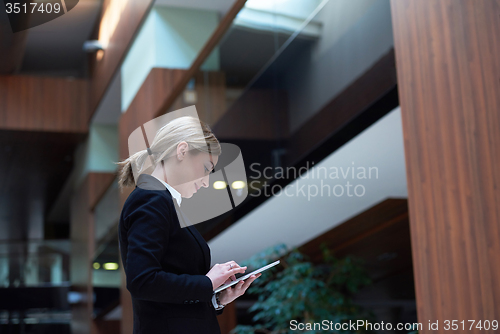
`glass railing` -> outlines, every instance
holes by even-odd
[[[202,66],[200,71],[191,79],[182,95],[178,97],[169,111],[176,110],[185,106],[195,104],[201,118],[212,126],[217,124],[223,114],[229,111],[234,103],[250,90],[275,90],[283,88],[277,80],[280,72],[285,71],[289,61],[293,60],[294,54],[302,52],[312,47],[321,36],[323,23],[317,16],[328,0],[279,0],[271,1],[249,0],[238,14],[228,30]],[[206,71],[205,68],[213,68],[213,61],[214,57],[218,59],[218,71]],[[289,54],[283,54],[287,49]]]
[[[15,243],[9,242],[0,244],[0,288],[15,287],[29,287],[58,286],[67,285],[69,280],[69,264],[70,240],[33,240],[23,243]]]
[[[0,242],[0,333],[7,332],[16,332],[29,333],[36,327],[37,331],[47,330],[53,332],[67,333],[70,326],[71,315],[70,302],[70,290],[69,273],[71,244],[69,240],[32,240],[25,242]]]
[[[324,117],[327,113],[336,114],[330,104],[393,48],[389,1],[366,2],[315,0],[248,0],[199,70],[192,76],[182,92],[164,112],[168,112],[195,105],[200,119],[208,123],[220,141],[237,145],[241,150],[246,172],[247,203],[254,198],[260,199],[235,211],[233,219],[237,220],[261,200],[274,194],[273,185],[280,189],[313,165],[304,166],[308,154],[322,146],[322,142],[350,121],[345,110],[349,110],[351,101],[343,100],[337,121],[336,116]],[[361,130],[356,129],[339,140],[338,147],[328,146],[335,150],[342,145],[341,141],[356,136]],[[316,124],[313,117],[318,114],[324,119],[336,124]],[[218,222],[214,220],[199,228],[208,233]],[[358,102],[352,98],[353,111],[360,107]],[[316,153],[322,160],[329,152],[322,152]],[[188,209],[190,200],[186,200],[182,205]],[[218,66],[213,66],[213,58],[218,58]],[[320,128],[316,137],[314,127]]]

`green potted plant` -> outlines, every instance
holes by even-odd
[[[246,293],[258,295],[258,300],[248,311],[256,313],[253,317],[254,325],[239,325],[233,329],[231,333],[236,334],[271,333],[322,333],[326,332],[347,333],[361,333],[367,331],[331,330],[306,328],[306,324],[322,323],[325,319],[330,326],[351,321],[373,319],[372,315],[366,312],[352,302],[351,297],[362,287],[372,283],[363,267],[361,260],[350,256],[341,259],[335,258],[323,243],[321,246],[324,260],[322,264],[314,264],[296,248],[289,252],[285,244],[279,244],[264,251],[241,263],[249,268],[258,268],[276,260],[281,259],[280,265],[263,272],[262,276],[252,284]]]

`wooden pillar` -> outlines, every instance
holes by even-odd
[[[229,334],[232,329],[237,326],[237,319],[235,302],[233,302],[225,306],[223,313],[217,317],[218,322],[221,330],[221,334]]]
[[[121,334],[133,334],[133,308],[131,295],[126,286],[126,277],[125,272],[123,266],[123,261],[120,252],[119,256],[120,260],[119,264],[119,268],[121,275],[120,299],[120,303],[122,310],[122,315],[120,329]],[[120,208],[122,208],[126,200],[134,188],[129,187],[120,191]],[[122,158],[121,156],[121,160],[125,159],[128,157]],[[123,141],[119,143],[122,145]]]
[[[83,299],[79,303],[72,305],[72,319],[71,323],[72,333],[77,334],[81,334],[97,333],[96,328],[93,323],[93,303],[92,266],[95,249],[95,240],[94,217],[93,210],[115,177],[114,173],[96,172],[89,172],[86,177],[73,195],[71,202],[70,216],[71,232],[71,240],[72,244],[71,253],[70,279],[72,284],[71,291],[81,292]],[[109,334],[114,332],[108,331]]]
[[[485,330],[485,320],[500,320],[500,95],[500,0],[391,0],[398,83],[403,125],[408,187],[408,199],[411,229],[418,319],[424,326],[420,333],[447,333],[444,321],[449,320],[465,321],[465,331],[460,326],[457,332],[478,333],[494,333],[493,329]],[[439,321],[439,331],[428,330],[428,321]],[[480,320],[483,329],[474,327]],[[476,320],[471,330],[469,320]]]

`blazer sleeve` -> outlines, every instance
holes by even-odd
[[[125,266],[126,280],[126,287],[135,298],[145,300],[168,303],[183,303],[187,300],[198,300],[202,302],[210,302],[213,294],[213,286],[211,280],[205,275],[174,274],[163,270],[161,264],[161,260],[167,247],[171,225],[171,211],[163,196],[151,192],[147,195],[148,199],[142,202],[124,219],[127,230],[128,247],[127,252],[127,262]]]

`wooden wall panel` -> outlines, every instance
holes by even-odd
[[[391,0],[399,91],[402,115],[407,172],[409,205],[418,315],[420,322],[452,320],[500,320],[500,198],[500,56],[500,0],[405,0]],[[466,333],[495,333],[491,330],[474,328]],[[447,333],[441,325],[437,332],[425,329],[419,333]]]
[[[88,103],[88,84],[86,80],[80,79],[57,78],[30,76],[0,76],[0,129],[40,131],[69,132],[88,133],[88,118],[89,114]]]
[[[210,127],[214,126],[227,110],[226,105],[226,82],[225,73],[216,71],[212,71],[210,72],[197,72],[194,78],[196,83],[195,88],[197,95],[196,109],[197,109],[200,119],[208,123]]]
[[[119,320],[94,320],[93,323],[92,332],[95,334],[117,334],[121,333],[120,328],[121,330],[121,321]]]
[[[224,310],[222,314],[218,316],[217,317],[221,331],[221,334],[229,334],[232,329],[237,326],[236,310],[235,303],[236,302],[233,302],[224,307]]]

